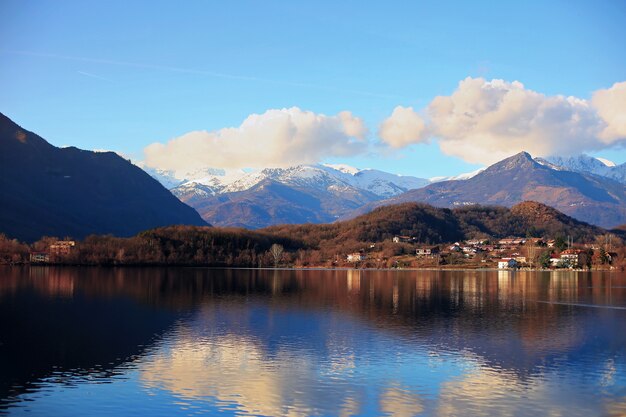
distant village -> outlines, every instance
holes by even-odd
[[[475,239],[446,244],[432,245],[422,245],[416,237],[399,235],[381,242],[366,244],[360,251],[343,254],[335,253],[331,247],[323,257],[320,250],[301,250],[284,251],[282,245],[273,244],[270,249],[244,261],[238,261],[236,257],[229,263],[221,262],[217,256],[212,262],[205,257],[183,258],[179,262],[171,258],[138,256],[131,259],[131,246],[123,246],[124,239],[112,241],[102,238],[100,244],[95,246],[93,241],[83,243],[68,239],[45,238],[29,246],[10,239],[0,240],[0,264],[106,264],[110,265],[155,264],[225,266],[288,267],[303,268],[312,267],[373,269],[401,268],[456,268],[513,270],[522,269],[567,269],[571,270],[602,269],[609,270],[624,267],[624,248],[619,239],[607,234],[596,238],[596,242],[586,243],[573,242],[570,238],[558,238],[552,239],[513,237],[498,239]],[[98,254],[94,255],[94,247],[100,248]],[[152,244],[148,242],[145,248],[150,249]]]
[[[513,237],[494,240],[476,239],[444,245],[420,245],[413,236],[394,236],[393,243],[414,246],[414,256],[397,257],[398,267],[435,267],[456,266],[480,268],[515,269],[589,269],[594,268],[613,269],[620,257],[618,253],[612,250],[611,239],[607,234],[603,242],[576,244],[570,239],[552,239]],[[370,261],[379,261],[375,243],[366,250],[348,254],[345,259],[347,263],[356,265]]]

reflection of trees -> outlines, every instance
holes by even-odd
[[[115,371],[116,367],[139,356],[154,339],[168,329],[180,316],[178,312],[166,309],[156,309],[149,305],[135,302],[123,296],[124,291],[117,291],[114,298],[112,289],[121,285],[112,270],[106,273],[83,269],[56,269],[36,267],[32,268],[7,268],[0,271],[0,398],[6,398],[30,389],[41,379],[54,375],[61,381],[71,382],[74,378],[94,378],[106,381]],[[109,293],[96,294],[102,288],[109,288]],[[89,291],[85,291],[85,282],[89,282]]]
[[[0,317],[5,331],[2,347],[2,358],[25,355],[34,357],[33,362],[23,369],[12,368],[4,377],[25,380],[28,372],[44,376],[53,364],[63,364],[69,369],[92,369],[96,364],[121,363],[114,358],[127,358],[141,353],[140,345],[150,345],[154,333],[161,334],[182,314],[202,306],[202,312],[222,299],[240,303],[255,300],[271,308],[323,311],[331,308],[405,339],[438,349],[442,348],[454,351],[470,350],[492,364],[524,374],[532,373],[538,364],[545,365],[555,355],[590,348],[589,340],[609,341],[602,349],[618,352],[626,343],[622,332],[615,332],[612,311],[572,309],[566,306],[536,303],[537,300],[581,303],[626,305],[625,278],[601,273],[547,273],[462,271],[367,271],[345,270],[306,271],[226,270],[199,268],[31,268],[4,268],[0,280]],[[38,313],[21,326],[16,326],[14,319],[35,306]],[[248,331],[258,340],[272,344],[262,337],[263,328],[248,327]],[[328,345],[323,353],[330,355],[332,346]],[[62,349],[67,349],[64,357],[59,356]]]

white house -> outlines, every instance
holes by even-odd
[[[438,246],[430,246],[426,247],[421,247],[416,249],[416,255],[419,257],[426,257],[433,256],[439,254],[440,250]]]
[[[357,262],[362,261],[366,259],[365,255],[361,253],[353,253],[347,255],[347,261],[350,262]]]
[[[519,267],[519,263],[514,259],[508,258],[504,258],[499,261],[498,262],[498,269],[514,269]]]

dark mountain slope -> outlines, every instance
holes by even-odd
[[[82,237],[92,233],[128,236],[149,228],[174,224],[202,225],[206,224],[192,208],[182,203],[160,184],[139,168],[112,152],[101,153],[81,150],[76,148],[56,148],[34,133],[25,130],[0,113],[0,232],[19,239],[31,241],[43,235]]]

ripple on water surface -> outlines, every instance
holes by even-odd
[[[132,269],[118,270],[50,268],[34,275],[27,269],[13,269],[0,276],[0,319],[2,323],[2,401],[0,411],[12,415],[241,415],[294,416],[323,415],[530,416],[554,414],[571,416],[620,415],[626,414],[626,280],[623,275],[576,273],[565,274],[478,272],[277,271],[184,269]]]

